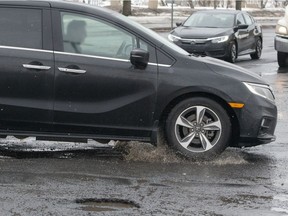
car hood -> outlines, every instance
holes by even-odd
[[[227,35],[232,33],[232,28],[206,28],[186,27],[182,26],[177,28],[172,32],[171,33],[182,38],[193,39],[195,38],[200,39],[204,39],[214,37]]]
[[[268,85],[261,77],[260,75],[256,74],[255,73],[245,69],[234,64],[229,63],[224,61],[209,57],[198,57],[200,62],[201,61],[207,65],[210,69],[218,74],[231,77],[232,78],[236,79],[243,82],[248,82],[260,84],[264,84]]]

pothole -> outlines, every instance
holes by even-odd
[[[119,199],[97,199],[90,198],[86,199],[76,199],[76,203],[81,205],[80,208],[81,210],[86,211],[100,212],[107,211],[117,211],[125,209],[136,208],[140,208],[140,205],[134,202],[134,201]]]

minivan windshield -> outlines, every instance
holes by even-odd
[[[235,15],[234,14],[224,13],[209,13],[199,12],[193,14],[187,19],[183,25],[183,26],[188,27],[210,28],[230,28],[234,26],[234,19]]]

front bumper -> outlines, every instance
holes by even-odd
[[[288,37],[284,37],[282,36],[276,35],[274,39],[274,44],[275,50],[279,51],[280,52],[288,53]]]
[[[241,110],[239,110],[237,114],[239,122],[240,132],[240,138],[238,143],[238,147],[249,146],[254,146],[267,143],[273,142],[276,138],[274,134],[275,129],[277,122],[277,109],[276,105],[272,102],[264,98],[252,94],[245,104],[245,107]]]
[[[197,43],[181,41],[174,42],[174,43],[179,46],[183,49],[190,53],[198,54],[218,58],[225,58],[229,56],[229,46],[230,42],[229,41],[220,43],[213,43],[210,41],[205,42],[201,43]]]

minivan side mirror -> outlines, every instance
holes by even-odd
[[[176,22],[176,26],[178,27],[182,25],[182,22]]]
[[[134,49],[133,49],[130,54],[130,60],[131,64],[135,66],[135,68],[141,69],[145,69],[148,64],[149,60],[149,52],[145,50],[138,48]]]

